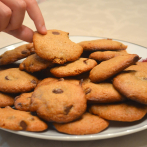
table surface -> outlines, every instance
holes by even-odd
[[[127,1],[121,0],[85,0],[49,0],[38,0],[40,8],[44,17],[47,29],[57,29],[69,32],[70,35],[93,36],[104,37],[122,40],[134,43],[142,46],[147,47],[147,0],[131,0]],[[133,147],[147,147],[147,140],[146,138],[147,134],[147,130],[142,131],[137,133],[120,137],[109,139],[90,141],[77,141],[71,142],[46,140],[31,138],[10,133],[0,130],[0,147],[27,147],[25,146],[34,147],[45,147],[49,146],[58,147],[58,146],[62,147],[107,147],[111,147],[117,146],[122,147],[126,146]],[[0,32],[0,48],[15,43],[22,41],[2,32]],[[35,27],[32,21],[26,13],[24,24],[31,28],[35,31]]]

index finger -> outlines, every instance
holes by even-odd
[[[37,3],[36,0],[23,0],[26,2],[27,6],[26,11],[27,9],[28,14],[32,20],[33,20],[35,25],[38,32],[42,34],[46,34],[47,32],[45,25],[44,19]]]

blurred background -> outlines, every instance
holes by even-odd
[[[71,35],[94,36],[110,38],[114,39],[118,39],[130,42],[141,45],[147,47],[147,0],[129,0],[127,1],[121,0],[67,0],[37,0],[39,6],[41,10],[44,17],[47,29],[58,29],[63,31],[67,31]],[[0,47],[3,47],[7,45],[21,41],[11,36],[1,32],[0,35]],[[25,25],[31,28],[35,31],[36,30],[34,24],[30,19],[26,13],[24,24]]]

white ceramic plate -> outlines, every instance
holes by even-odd
[[[116,137],[130,134],[141,131],[145,129],[147,129],[147,116],[145,116],[142,120],[131,123],[117,122],[110,122],[110,126],[105,130],[97,134],[87,135],[69,135],[60,133],[56,131],[53,127],[54,126],[49,126],[49,128],[47,131],[36,133],[32,132],[18,131],[12,131],[5,129],[1,129],[3,130],[20,135],[37,138],[51,140],[56,140],[75,141],[80,141],[97,140],[109,138],[113,138]],[[142,59],[146,59],[147,57],[147,48],[131,43],[123,41],[117,40],[115,40],[121,42],[128,46],[127,51],[130,53],[134,53],[139,55]],[[102,39],[100,37],[96,37],[80,36],[70,36],[70,39],[75,42],[77,43],[81,41],[98,39]],[[20,43],[14,44],[0,49],[0,54],[8,50],[14,49],[16,47],[21,45],[25,43],[26,42],[22,42]],[[20,60],[19,62],[21,62]]]

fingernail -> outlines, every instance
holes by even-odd
[[[42,33],[45,34],[47,33],[47,30],[44,24],[42,27]]]

